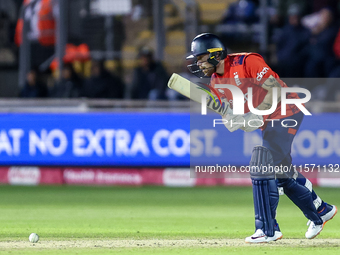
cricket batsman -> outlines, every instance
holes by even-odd
[[[248,243],[259,243],[275,241],[283,237],[276,219],[276,211],[279,200],[278,188],[282,189],[291,201],[298,206],[308,220],[309,226],[305,236],[308,240],[317,236],[322,230],[326,222],[333,218],[337,212],[336,206],[328,204],[321,199],[313,190],[312,183],[301,174],[292,168],[287,172],[263,171],[261,166],[291,166],[292,162],[291,153],[291,145],[303,119],[304,115],[299,108],[294,105],[288,105],[285,116],[281,116],[281,88],[288,87],[267,64],[259,54],[251,53],[228,54],[221,40],[215,34],[205,33],[199,35],[193,39],[191,47],[191,55],[186,58],[195,60],[194,64],[188,66],[189,70],[198,77],[211,77],[209,86],[215,88],[219,84],[229,84],[237,87],[242,90],[244,95],[250,86],[253,92],[252,100],[254,108],[261,111],[268,110],[272,108],[274,94],[277,98],[277,108],[271,115],[256,115],[251,113],[246,102],[249,99],[244,100],[244,125],[225,125],[232,132],[238,129],[250,132],[259,128],[248,124],[250,120],[258,120],[267,123],[261,127],[263,142],[262,146],[256,146],[253,150],[250,163],[250,176],[252,180],[255,217],[255,233],[244,240]],[[232,108],[232,95],[230,89],[214,89],[220,98],[227,100]],[[237,117],[229,113],[222,117],[230,123]],[[286,98],[299,98],[296,93],[289,93]],[[284,119],[288,125],[280,125]],[[296,125],[289,125],[288,123],[296,123]],[[277,92],[273,93],[275,87]]]

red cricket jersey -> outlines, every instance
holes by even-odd
[[[224,74],[220,75],[216,73],[212,74],[210,86],[214,88],[216,84],[228,84],[236,86],[242,91],[245,96],[244,105],[244,112],[249,113],[248,102],[248,87],[252,87],[253,93],[253,104],[254,108],[258,107],[263,101],[268,91],[261,87],[264,82],[272,75],[280,83],[282,87],[288,87],[280,78],[265,62],[261,55],[254,53],[240,53],[238,54],[229,54],[225,60],[224,58],[225,63]],[[275,111],[270,115],[263,116],[264,121],[267,119],[282,119],[293,115],[301,111],[294,105],[287,105],[286,113],[285,117],[281,115],[281,102],[279,102]],[[215,89],[221,98],[226,98],[233,108],[233,101],[232,94],[229,89],[220,89]],[[287,94],[287,98],[299,98],[296,93]],[[265,129],[266,125],[260,128]]]

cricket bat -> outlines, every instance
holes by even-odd
[[[221,99],[216,96],[216,92],[214,93],[214,89],[209,87],[202,84],[199,85],[194,83],[175,73],[173,73],[168,83],[168,87],[174,90],[188,98],[198,103],[202,104],[202,97],[205,97],[206,99],[207,108],[215,112],[223,117],[228,113],[232,113],[229,102],[225,99]]]

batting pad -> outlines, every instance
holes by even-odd
[[[253,150],[251,159],[250,163],[251,171],[250,173],[252,181],[253,191],[254,208],[255,214],[255,223],[256,229],[262,229],[265,234],[270,237],[274,236],[275,232],[275,228],[276,222],[275,218],[276,214],[276,209],[278,205],[279,200],[279,196],[275,179],[275,172],[272,170],[263,168],[266,167],[273,166],[273,158],[271,154],[270,150],[265,147],[261,146],[256,146]]]

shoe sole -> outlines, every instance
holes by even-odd
[[[337,213],[338,210],[336,206],[334,206],[335,208],[335,212],[331,218],[324,222],[322,228],[314,237],[310,238],[307,239],[313,239],[318,235],[320,234],[324,227],[327,222],[334,218],[334,217]]]
[[[338,210],[336,206],[334,205],[335,209],[335,212],[332,217],[323,223],[323,227],[329,220],[333,219],[336,214],[337,214]]]
[[[252,244],[258,244],[269,243],[270,242],[279,240],[283,238],[283,235],[280,236],[282,237],[277,238],[277,239],[266,242],[267,241],[261,242],[249,242],[245,241],[245,243]]]

